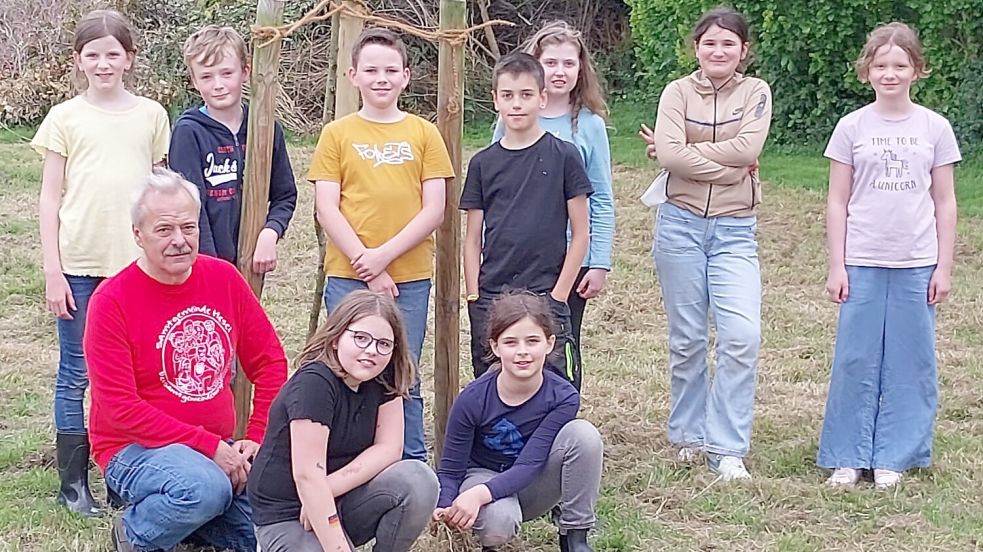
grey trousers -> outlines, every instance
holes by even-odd
[[[599,492],[603,458],[603,444],[598,430],[587,420],[577,419],[566,424],[556,436],[547,461],[535,480],[515,495],[501,498],[482,507],[473,526],[473,530],[482,546],[495,547],[505,544],[518,534],[521,523],[542,516],[558,505],[560,514],[555,521],[561,533],[574,529],[592,529],[596,523],[595,508]],[[470,468],[461,487],[461,492],[493,479],[499,472],[481,468]]]
[[[346,535],[353,546],[360,546],[375,538],[373,550],[377,552],[407,552],[428,524],[437,501],[439,486],[436,476],[428,464],[415,460],[402,460],[388,467],[367,483],[350,491],[337,500],[338,513]],[[324,552],[314,532],[305,530],[298,519],[256,527],[257,541],[262,552]]]

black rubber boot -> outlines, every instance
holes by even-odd
[[[57,499],[59,503],[65,505],[68,509],[85,516],[89,517],[100,516],[103,512],[102,507],[98,504],[91,494],[88,483],[89,454],[90,450],[88,436],[84,434],[74,434],[58,433],[56,437],[56,450],[57,464],[60,481],[60,491]]]
[[[587,537],[589,529],[574,529],[568,530],[566,534],[561,534],[559,538],[560,548],[560,552],[594,552],[588,543]]]

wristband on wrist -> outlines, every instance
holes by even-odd
[[[475,293],[471,294],[466,295],[466,300],[468,303],[472,303],[476,302],[479,298],[479,294]]]

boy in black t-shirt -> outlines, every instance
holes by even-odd
[[[476,377],[488,370],[487,314],[493,299],[508,289],[526,289],[548,297],[557,326],[556,346],[547,365],[580,388],[579,351],[571,333],[570,314],[566,301],[588,246],[589,237],[587,197],[592,191],[581,157],[575,146],[545,132],[538,123],[538,116],[546,104],[545,75],[539,61],[524,52],[504,56],[494,67],[492,97],[505,127],[504,138],[475,154],[470,161],[459,208],[468,212],[464,249],[464,267],[471,332],[472,363]],[[571,234],[568,247],[567,232],[568,224]]]

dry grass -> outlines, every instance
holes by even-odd
[[[583,416],[595,422],[606,439],[606,461],[601,512],[603,526],[594,539],[597,550],[979,550],[983,545],[983,388],[983,332],[983,223],[969,219],[961,224],[955,295],[939,314],[939,347],[942,395],[933,468],[915,473],[897,490],[885,493],[866,488],[838,493],[819,486],[825,474],[813,465],[828,377],[836,311],[821,295],[825,264],[822,237],[822,197],[817,193],[769,186],[759,225],[764,284],[764,333],[753,449],[749,462],[755,481],[728,487],[713,480],[703,468],[678,464],[664,434],[667,404],[665,321],[650,258],[651,215],[635,200],[652,175],[638,169],[619,167],[616,176],[618,211],[615,266],[606,295],[590,303],[584,328],[586,367]],[[55,328],[43,310],[35,206],[39,160],[22,144],[0,144],[0,336],[0,550],[106,550],[108,520],[79,520],[61,511],[52,501],[57,478],[51,464],[52,432],[50,405],[56,360]],[[281,268],[267,280],[266,304],[290,355],[299,352],[306,330],[317,247],[311,229],[311,189],[303,181],[297,215],[281,250]],[[524,528],[524,536],[511,550],[557,550],[551,529],[541,520]],[[466,543],[443,534],[424,537],[415,549],[422,552],[475,550]],[[296,148],[291,155],[299,175],[305,171],[310,148]],[[466,351],[466,328],[461,328],[462,351]]]

